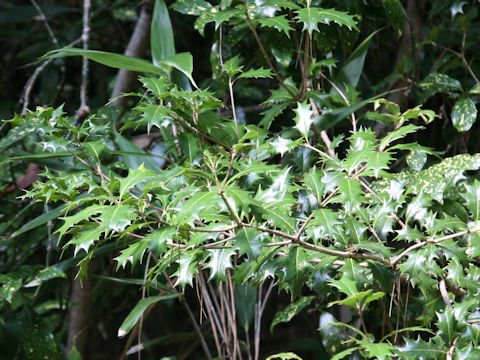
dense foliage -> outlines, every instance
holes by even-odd
[[[189,52],[176,53],[169,12],[163,0],[156,0],[151,25],[151,62],[110,52],[69,47],[52,50],[39,60],[56,63],[81,55],[106,67],[138,71],[140,88],[125,95],[130,107],[103,106],[82,117],[65,111],[69,104],[38,107],[3,122],[0,150],[4,201],[0,245],[4,255],[0,262],[0,342],[10,358],[61,359],[66,338],[65,309],[74,305],[58,284],[66,284],[69,276],[112,284],[110,293],[100,284],[92,303],[100,311],[113,306],[123,294],[137,300],[126,304],[114,335],[109,324],[106,338],[130,336],[121,358],[144,350],[152,358],[181,356],[179,351],[156,352],[154,345],[176,340],[146,324],[156,305],[164,309],[158,317],[189,323],[176,337],[195,341],[198,348],[186,349],[184,358],[256,359],[273,354],[269,359],[331,358],[336,359],[474,359],[480,357],[478,286],[480,279],[480,186],[476,134],[477,102],[480,86],[476,76],[474,35],[479,31],[478,10],[473,2],[439,1],[427,8],[419,2],[382,1],[231,1],[178,0],[169,7],[196,29],[210,48],[211,76],[195,81],[194,58]],[[317,332],[304,341],[287,332],[299,317]],[[145,341],[131,347],[145,320]],[[85,350],[72,346],[68,355],[77,360]],[[122,284],[135,285],[142,293],[121,289]],[[268,337],[280,331],[281,336],[268,346]]]

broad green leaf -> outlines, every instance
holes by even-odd
[[[309,131],[311,126],[313,122],[313,118],[312,117],[313,113],[310,103],[306,102],[301,103],[297,103],[297,108],[293,110],[296,114],[294,120],[296,124],[295,126],[302,135],[306,138],[308,138]]]
[[[283,310],[276,312],[273,320],[270,326],[270,332],[273,332],[273,328],[280,323],[287,323],[302,310],[306,307],[309,306],[315,297],[316,296],[305,296],[294,302],[287,305]]]
[[[151,171],[145,168],[142,163],[137,169],[129,169],[127,177],[120,179],[119,200],[122,200],[123,196],[132,188],[141,182],[145,180],[154,176],[156,174]]]
[[[457,79],[452,78],[446,74],[436,73],[431,73],[423,80],[417,85],[423,89],[428,91],[429,93],[433,94],[441,92],[455,91],[462,92],[463,90],[461,84]]]
[[[49,221],[53,220],[58,218],[65,208],[67,204],[63,204],[39,216],[23,225],[20,229],[17,230],[8,237],[12,239],[26,232],[36,228],[45,224]]]
[[[474,95],[480,95],[480,82],[478,83],[477,83],[470,89],[469,94]]]
[[[470,130],[477,118],[477,110],[475,104],[471,98],[462,98],[456,102],[452,109],[451,115],[453,124],[456,129],[461,132]]]
[[[43,57],[46,59],[52,59],[70,56],[85,56],[91,60],[107,66],[115,68],[160,75],[165,75],[165,71],[162,69],[145,60],[118,54],[95,50],[89,50],[77,48],[65,47],[60,49],[49,52]]]
[[[350,30],[354,29],[357,30],[357,24],[355,20],[354,21],[354,16],[350,15],[346,12],[338,11],[334,9],[325,9],[314,7],[310,7],[297,10],[297,15],[296,19],[303,24],[303,30],[307,30],[311,37],[314,31],[319,31],[318,24],[321,23],[328,25],[332,22],[334,22],[341,26],[347,26]]]
[[[401,3],[399,0],[383,0],[383,4],[386,16],[389,22],[397,33],[397,39],[401,36],[404,28],[406,19],[405,12]]]
[[[56,278],[67,278],[66,274],[61,270],[58,268],[54,266],[50,266],[43,269],[39,271],[32,281],[31,281],[23,286],[26,287],[34,287],[38,286],[43,282]]]
[[[350,347],[334,355],[330,360],[338,360],[345,359],[347,356],[360,349],[360,347]]]
[[[183,14],[199,16],[212,7],[210,3],[204,0],[178,0],[170,7],[174,10]]]
[[[160,61],[168,57],[175,55],[175,48],[173,31],[167,7],[165,4],[164,0],[155,0],[155,2],[151,24],[150,42],[151,44],[152,61],[155,66],[160,66]]]
[[[193,68],[193,58],[191,54],[187,52],[183,52],[185,53],[180,53],[161,60],[162,65],[170,66],[176,69],[182,73],[188,78],[195,88],[199,89],[198,88],[192,76]]]
[[[116,143],[120,150],[128,154],[129,155],[122,155],[122,158],[126,164],[128,168],[135,169],[143,164],[147,169],[152,170],[156,172],[160,171],[160,169],[156,162],[152,158],[147,158],[143,155],[131,155],[134,154],[143,154],[147,155],[144,150],[141,149],[126,138],[121,135],[114,129],[114,138]]]
[[[22,139],[31,134],[35,134],[37,129],[31,124],[24,124],[13,128],[8,132],[6,136],[3,136],[0,140],[0,152],[3,152],[9,147],[16,142]]]
[[[414,150],[409,153],[409,154],[406,159],[407,163],[410,168],[411,169],[415,171],[420,171],[423,167],[425,164],[427,160],[427,153],[423,151],[419,150]]]
[[[231,257],[236,254],[236,250],[227,248],[225,249],[209,249],[209,262],[204,267],[210,269],[210,273],[209,280],[213,279],[222,280],[226,280],[226,273],[227,269],[232,269],[233,267],[231,260]]]
[[[277,16],[269,18],[259,19],[258,22],[260,23],[261,27],[270,27],[275,29],[280,32],[284,32],[287,37],[290,38],[290,34],[289,33],[292,29],[293,28],[289,25],[290,21],[286,18],[286,15],[279,15],[281,16]]]
[[[117,336],[120,338],[122,338],[130,332],[140,319],[143,315],[147,308],[156,303],[160,301],[174,299],[182,295],[182,293],[178,293],[174,294],[159,296],[154,296],[145,298],[140,300],[127,316],[119,328]]]
[[[64,359],[52,333],[50,331],[48,326],[42,319],[39,314],[34,311],[29,305],[24,306],[20,317],[21,321],[21,330],[22,344],[26,358],[26,359],[31,360],[45,359],[46,360],[60,360]]]
[[[383,29],[378,29],[370,34],[361,44],[357,46],[355,50],[351,53],[340,70],[338,74],[334,77],[334,82],[342,91],[346,91],[345,85],[349,84],[354,87],[358,86],[357,85],[363,70],[365,59],[370,43],[375,35]],[[337,92],[333,87],[331,93]]]
[[[253,285],[245,284],[240,286],[236,285],[235,288],[235,305],[236,313],[238,317],[238,322],[247,333],[250,326],[254,318],[255,307],[257,300],[257,290]]]
[[[439,334],[448,346],[450,346],[458,335],[460,335],[460,329],[452,309],[451,311],[447,306],[443,312],[437,312],[437,316],[438,320],[436,324],[439,330]]]

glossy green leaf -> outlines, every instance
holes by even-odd
[[[184,294],[180,293],[167,295],[159,296],[154,296],[145,298],[140,300],[134,308],[132,309],[119,328],[117,336],[121,338],[128,334],[133,328],[137,323],[143,315],[147,308],[154,304],[158,302],[177,298]]]
[[[405,24],[406,18],[405,11],[400,1],[398,0],[383,0],[383,4],[386,16],[389,22],[397,33],[397,36],[399,39],[402,34]]]
[[[412,170],[416,171],[420,171],[423,167],[425,164],[427,160],[427,153],[423,151],[419,150],[413,150],[407,156],[406,160],[408,165]]]
[[[200,16],[205,12],[213,6],[210,3],[204,0],[178,0],[170,7],[174,10],[183,14],[190,15]]]
[[[281,15],[279,16],[275,16],[275,17],[259,19],[258,22],[260,23],[261,27],[270,27],[280,32],[283,32],[289,39],[290,37],[289,31],[293,30],[291,26],[290,27],[290,22],[286,17],[286,15]]]
[[[299,356],[294,353],[290,352],[281,352],[283,353],[279,353],[271,355],[266,358],[266,360],[303,360]]]
[[[473,219],[477,224],[480,218],[480,182],[476,178],[471,185],[466,184],[465,186],[466,192],[461,194],[464,199],[465,199],[467,207]]]
[[[226,273],[227,269],[232,269],[233,265],[231,259],[232,256],[236,254],[236,250],[227,248],[228,249],[209,249],[209,261],[204,267],[210,269],[210,273],[209,280],[213,279],[222,280],[226,280]]]
[[[470,130],[477,118],[477,110],[475,104],[471,98],[462,98],[456,102],[452,109],[451,115],[453,124],[456,129],[461,132]]]
[[[313,119],[312,117],[313,113],[310,103],[305,102],[303,103],[297,103],[297,108],[293,110],[296,114],[294,120],[296,124],[295,126],[302,135],[307,138],[310,130],[310,128],[313,123]]]
[[[353,16],[346,12],[338,11],[334,9],[326,9],[314,7],[310,7],[297,10],[297,15],[296,19],[303,24],[303,30],[307,30],[311,36],[314,31],[319,31],[318,24],[321,23],[328,25],[335,22],[337,24],[341,26],[347,26],[350,30],[354,29],[357,30],[357,24]]]
[[[17,230],[8,237],[12,239],[29,231],[45,224],[48,222],[57,218],[61,215],[63,211],[66,207],[66,203],[55,208],[39,216],[23,225],[20,229]]]
[[[270,332],[273,332],[273,328],[280,323],[287,323],[302,310],[306,307],[309,306],[315,297],[316,296],[305,296],[294,302],[287,305],[283,310],[276,312],[273,320],[270,326]]]
[[[129,169],[127,177],[120,179],[119,200],[121,200],[129,190],[141,182],[145,180],[154,176],[156,174],[151,171],[145,168],[143,164],[136,169]]]
[[[244,72],[237,77],[240,78],[272,78],[273,74],[270,69],[263,68],[259,68],[255,69],[252,68],[245,72]]]
[[[418,84],[419,87],[427,91],[432,94],[441,92],[456,91],[460,92],[463,90],[461,84],[458,80],[451,77],[445,74],[437,73],[431,73],[423,80]]]
[[[118,54],[95,50],[89,50],[77,48],[65,47],[58,50],[51,51],[45,55],[45,59],[52,59],[70,56],[85,56],[91,60],[110,67],[146,73],[150,73],[160,75],[165,75],[165,71],[149,62],[145,60]]]
[[[169,57],[175,55],[175,46],[172,26],[171,23],[167,7],[165,4],[164,0],[155,0],[155,2],[152,19],[150,37],[152,58],[154,66],[160,66],[161,59],[162,60]]]
[[[62,360],[64,358],[53,336],[48,327],[39,315],[29,306],[24,306],[21,316],[22,326],[22,344],[26,358],[29,360],[36,360],[40,359],[51,360]]]

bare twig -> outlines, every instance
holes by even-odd
[[[439,283],[439,287],[440,293],[445,304],[449,309],[453,309],[453,307],[448,295],[447,289],[446,285],[445,280],[441,279]]]
[[[88,59],[85,55],[82,58],[81,87],[80,85],[80,106],[76,113],[76,121],[83,119],[89,114],[90,110],[87,101],[88,70]],[[82,46],[84,50],[88,50],[88,45],[90,29],[89,22],[89,17],[91,2],[90,0],[84,0],[83,4],[82,35]]]

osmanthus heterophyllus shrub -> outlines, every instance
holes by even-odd
[[[119,335],[127,335],[152,303],[181,296],[184,287],[195,287],[212,327],[212,341],[219,357],[240,358],[250,353],[258,359],[262,313],[272,289],[289,293],[292,302],[272,319],[270,331],[308,307],[314,309],[323,345],[334,359],[351,358],[461,359],[479,357],[478,259],[480,246],[480,183],[473,175],[480,167],[480,156],[464,154],[442,160],[433,150],[409,140],[437,115],[419,106],[404,110],[381,94],[361,100],[356,88],[361,75],[366,52],[375,33],[368,35],[337,68],[335,58],[322,52],[324,28],[337,34],[358,31],[360,17],[308,1],[223,1],[216,6],[202,0],[174,2],[172,9],[198,17],[194,25],[200,33],[212,21],[217,32],[211,61],[218,71],[209,87],[194,83],[192,56],[183,52],[153,63],[109,53],[68,48],[53,52],[50,57],[82,55],[109,66],[145,72],[140,80],[145,89],[135,107],[119,120],[115,109],[103,108],[76,127],[61,109],[41,109],[10,121],[12,129],[2,142],[9,145],[35,136],[40,139],[30,152],[61,159],[70,166],[45,167],[38,182],[23,197],[62,207],[55,233],[67,253],[79,263],[79,277],[86,276],[89,261],[100,252],[115,251],[116,268],[145,267],[145,286],[160,290],[160,294],[143,298],[120,327]],[[259,117],[246,123],[235,107],[238,87],[251,80],[270,90],[257,104],[265,108]],[[165,152],[160,156],[139,151],[125,136],[138,129],[160,133]],[[277,41],[267,43],[263,31],[274,32],[286,42],[298,43],[293,49],[282,49]],[[258,46],[260,57],[239,51],[244,41]],[[174,72],[189,79],[191,84],[175,80]],[[382,134],[375,134],[374,123],[384,124]],[[399,5],[396,1],[385,1],[387,11]],[[339,321],[340,312],[348,312],[350,320]],[[283,353],[279,358],[299,358],[291,353]],[[225,89],[223,100],[216,94]]]

